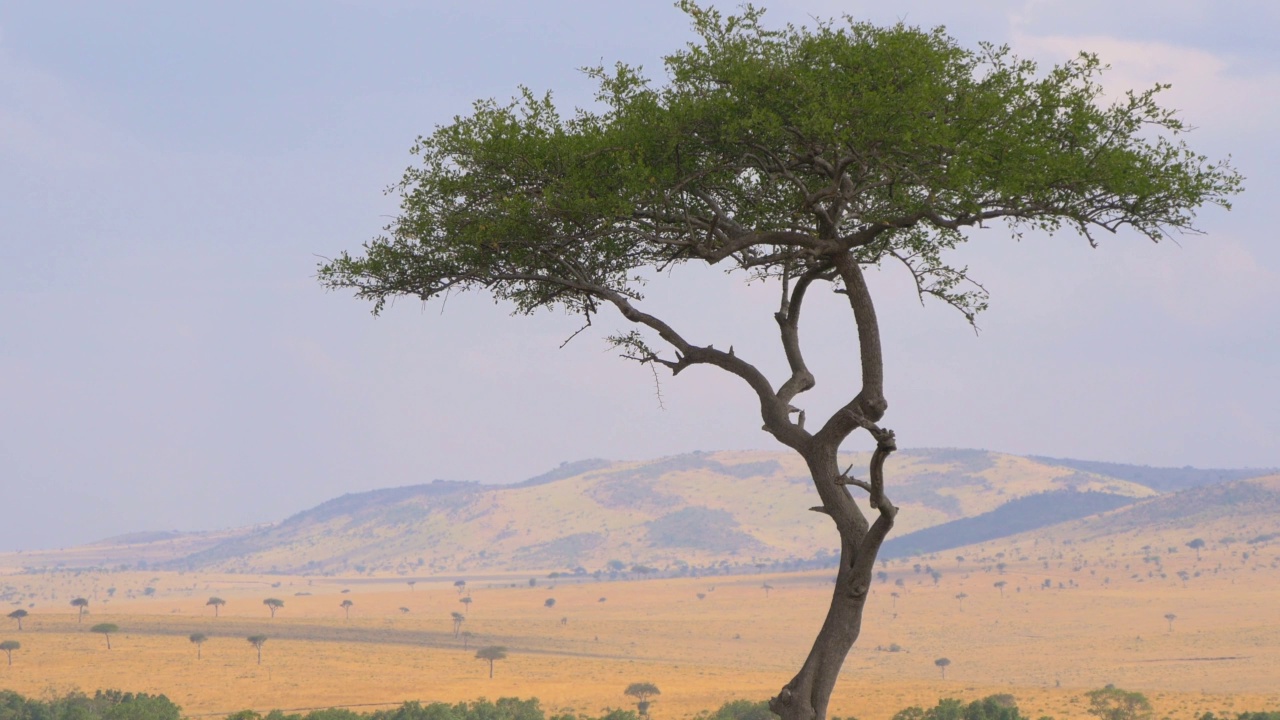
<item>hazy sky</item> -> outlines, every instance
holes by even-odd
[[[350,296],[324,293],[314,280],[316,258],[359,247],[396,209],[382,189],[400,177],[412,140],[486,97],[508,97],[519,84],[553,91],[564,106],[587,103],[593,89],[574,68],[621,59],[660,73],[660,58],[690,38],[685,20],[667,1],[582,1],[82,3],[14,0],[0,9],[0,550],[57,546],[143,529],[210,529],[274,520],[338,494],[441,478],[510,483],[584,456],[636,460],[697,449],[773,448],[743,387],[706,369],[663,380],[660,410],[650,371],[614,358],[599,338],[625,325],[609,317],[561,351],[576,322],[559,314],[516,319],[484,297],[453,297],[446,308],[402,301],[378,320]],[[1093,250],[1072,234],[1013,241],[997,230],[982,231],[958,254],[994,296],[978,337],[944,307],[921,307],[898,272],[875,273],[887,356],[890,425],[904,446],[970,447],[1157,465],[1280,466],[1280,255],[1272,209],[1280,186],[1280,3],[1195,0],[994,0],[967,2],[790,0],[766,4],[775,23],[845,13],[883,23],[944,24],[966,45],[989,39],[1049,63],[1092,49],[1113,66],[1107,84],[1115,90],[1173,82],[1166,100],[1198,128],[1189,141],[1212,158],[1229,154],[1249,180],[1233,211],[1206,210],[1198,222],[1207,234],[1158,245],[1122,233]],[[650,285],[651,308],[673,308],[688,334],[779,369],[769,292],[713,273],[681,272]],[[823,298],[804,323],[819,382],[808,405],[813,418],[854,392],[853,328],[838,298]]]

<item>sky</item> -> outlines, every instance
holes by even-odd
[[[446,479],[506,484],[582,458],[645,459],[699,450],[775,449],[744,386],[701,367],[662,381],[660,403],[651,371],[615,357],[601,339],[626,323],[608,317],[561,349],[578,324],[555,313],[519,318],[484,296],[453,296],[446,305],[401,301],[375,319],[368,305],[316,283],[316,263],[375,236],[397,207],[385,190],[410,162],[410,144],[483,98],[508,98],[521,84],[553,94],[565,109],[591,103],[592,87],[576,68],[619,60],[643,66],[661,80],[661,58],[691,39],[686,19],[665,0],[608,3],[597,0],[426,2],[73,2],[16,0],[0,4],[0,509],[0,551],[65,546],[132,531],[217,529],[273,521],[343,493]],[[1014,240],[996,228],[975,232],[954,257],[987,286],[993,299],[976,335],[953,311],[919,303],[904,276],[890,268],[872,274],[886,350],[888,416],[903,447],[961,447],[1163,466],[1280,467],[1280,252],[1271,208],[1280,186],[1280,5],[1269,0],[978,0],[785,1],[767,2],[769,22],[802,24],[841,13],[883,24],[944,25],[963,44],[1008,43],[1018,55],[1052,65],[1088,49],[1110,64],[1108,92],[1172,82],[1164,100],[1197,129],[1187,140],[1212,159],[1228,156],[1248,180],[1231,213],[1208,207],[1197,220],[1204,234],[1157,244],[1122,232],[1093,249],[1071,233]],[[773,291],[693,268],[653,280],[645,307],[672,315],[688,337],[736,350],[776,375],[784,365],[772,325]],[[805,333],[818,384],[806,406],[812,419],[836,408],[858,389],[853,325],[836,296],[807,307]]]

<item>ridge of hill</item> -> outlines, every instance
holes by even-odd
[[[1027,457],[1035,461],[1126,480],[1144,485],[1162,493],[1171,492],[1209,485],[1264,476],[1280,472],[1278,468],[1236,469],[1199,469],[1191,467],[1168,468],[1095,461],[1056,458],[1032,455]]]
[[[1137,502],[1139,498],[1099,492],[1084,492],[1068,489],[1031,495],[1013,500],[989,512],[971,517],[963,518],[888,539],[877,556],[881,559],[892,559],[937,552],[993,540],[1108,511]]]
[[[1099,558],[1121,555],[1146,555],[1153,551],[1187,549],[1191,541],[1199,539],[1205,548],[1242,547],[1240,561],[1249,561],[1250,551],[1269,546],[1280,546],[1280,474],[1191,488],[1133,502],[1119,508],[1003,537],[996,543],[985,543],[984,552],[990,554],[995,546],[1008,547],[1046,545],[1070,546],[1075,556]]]
[[[444,480],[343,495],[269,525],[215,533],[134,533],[80,548],[0,556],[0,567],[148,567],[160,569],[311,574],[433,574],[469,572],[587,571],[641,565],[673,572],[715,567],[771,565],[778,569],[831,560],[835,549],[828,517],[807,510],[819,502],[801,459],[782,451],[694,452],[647,461],[618,462],[596,459],[567,463],[519,483],[499,485]],[[1160,488],[1253,472],[1147,468],[1083,461],[1054,461],[979,450],[949,449],[904,449],[891,457],[886,467],[891,499],[901,510],[887,553],[929,552],[1042,527],[1158,496]],[[842,455],[842,462],[865,468],[869,453]]]
[[[565,464],[524,482],[500,486],[446,481],[347,495],[296,514],[282,522],[175,559],[170,567],[245,572],[318,573],[387,572],[422,574],[469,571],[592,570],[619,563],[667,569],[821,561],[829,556],[833,539],[825,517],[807,511],[818,501],[801,459],[779,452],[699,452],[640,462],[616,462],[594,459]],[[1156,491],[1137,483],[1010,455],[977,450],[909,449],[894,455],[885,471],[893,478],[893,501],[900,506],[899,528],[908,532],[988,512],[1012,500],[1045,492],[1075,490],[1131,498],[1153,496]],[[870,459],[864,454],[844,458],[857,467]]]

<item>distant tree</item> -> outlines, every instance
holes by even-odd
[[[954,596],[959,602],[959,607],[962,612],[963,610],[963,602],[968,596],[966,593],[962,592]]]
[[[276,611],[284,606],[284,602],[282,600],[274,598],[268,598],[263,600],[263,604],[269,608],[272,618],[275,618]]]
[[[928,573],[936,587],[938,585],[942,576],[940,571],[930,569]]]
[[[18,641],[9,640],[7,641],[0,642],[0,651],[4,651],[7,655],[8,659],[8,665],[12,667],[12,651],[20,649],[21,645]]]
[[[466,580],[456,580],[453,584],[459,594],[462,594],[465,588],[466,584]]]
[[[1102,720],[1146,720],[1152,716],[1152,708],[1147,698],[1142,693],[1125,691],[1108,684],[1107,687],[1086,693],[1089,703],[1088,713]]]
[[[507,655],[506,648],[502,646],[488,646],[478,650],[475,656],[478,659],[487,660],[489,664],[490,679],[493,677],[494,662],[497,660],[507,659]]]
[[[354,604],[350,599],[345,599],[339,604],[344,610],[346,619],[349,619],[349,615],[350,609]]]
[[[78,623],[81,622],[89,604],[89,601],[85,598],[81,597],[77,597],[70,602],[70,604],[78,609]]]
[[[404,614],[410,613],[410,609],[407,607],[403,607],[403,606],[398,609]]]
[[[946,668],[951,664],[950,660],[944,657],[935,660],[935,665],[939,667],[941,671],[941,675],[944,680],[945,678]]]
[[[1000,597],[1003,598],[1003,592],[1004,588],[1007,584],[1007,582],[1002,580],[994,583],[993,586],[997,588],[1000,593]]]
[[[189,636],[189,641],[197,646],[198,653],[197,658],[202,660],[202,645],[208,639],[207,635],[200,633],[194,633]]]
[[[896,610],[896,602],[900,595],[897,591],[890,593],[892,600],[892,607]]]
[[[118,625],[111,623],[101,623],[95,625],[90,628],[91,632],[103,634],[106,640],[107,650],[111,649],[110,635],[119,631]]]
[[[696,595],[697,599],[701,600],[705,599],[706,595],[706,594],[702,592],[697,592]]]
[[[762,585],[762,587],[764,590],[767,598],[769,596],[769,592],[774,588],[767,582]]]
[[[1201,559],[1200,550],[1205,547],[1206,544],[1204,540],[1200,538],[1196,538],[1186,543],[1186,546],[1191,549],[1195,550],[1198,561]]]
[[[470,631],[462,631],[460,634],[464,642],[464,651],[469,650],[469,641],[475,635]]]
[[[469,611],[469,607],[472,602],[472,597],[468,595],[460,598],[459,602],[463,604],[465,608],[464,613]]]
[[[537,578],[533,577],[531,577],[528,581],[528,586],[531,587],[536,587],[537,583]]]
[[[9,613],[8,617],[15,620],[17,623],[17,628],[20,633],[23,629],[23,619],[29,615],[28,611],[20,608]]]
[[[257,664],[261,666],[261,659],[262,647],[268,639],[267,635],[257,634],[246,638],[249,643],[257,650]]]
[[[547,598],[544,602],[544,607],[549,608],[553,608],[557,602],[554,598]]]
[[[215,610],[215,618],[219,616],[219,609],[226,604],[225,600],[219,597],[213,596],[208,599],[205,606],[213,606]]]
[[[646,682],[641,683],[631,683],[624,691],[625,695],[636,698],[638,711],[641,716],[647,716],[650,705],[649,698],[661,694],[660,690],[656,685]]]
[[[414,592],[417,581],[415,580],[409,580],[411,581],[407,581],[407,584],[410,588],[411,592]]]
[[[1174,621],[1177,617],[1174,613],[1165,613],[1164,617],[1168,623],[1168,632],[1172,633],[1172,626]]]
[[[455,612],[451,612],[451,616],[453,623],[453,634],[456,639],[459,635],[461,626],[466,618],[462,613],[454,611]]]

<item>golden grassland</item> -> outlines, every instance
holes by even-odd
[[[454,701],[503,696],[538,697],[549,710],[592,713],[629,704],[622,691],[630,682],[651,681],[663,690],[652,712],[656,718],[684,718],[732,699],[767,699],[797,670],[822,619],[832,586],[829,572],[575,583],[541,578],[530,588],[527,575],[468,577],[464,596],[453,586],[454,576],[421,579],[411,588],[403,578],[314,578],[186,573],[58,573],[0,576],[0,585],[16,586],[33,605],[21,633],[4,617],[0,638],[20,640],[11,668],[0,662],[0,686],[34,696],[74,689],[116,688],[167,694],[192,715],[219,714],[246,708],[370,707],[409,700]],[[1084,718],[1083,693],[1108,683],[1149,694],[1159,717],[1192,718],[1202,713],[1280,708],[1280,546],[1210,543],[1198,560],[1177,529],[1162,534],[1087,543],[1078,538],[1018,538],[936,557],[888,562],[868,607],[861,638],[849,658],[831,706],[834,715],[883,720],[909,704],[930,705],[940,697],[975,698],[1012,692],[1027,715]],[[490,680],[486,663],[474,658],[476,647],[493,644],[510,648]],[[111,650],[87,628],[100,621],[120,625]],[[454,638],[450,612],[466,611],[466,637]],[[267,634],[261,666],[246,636]],[[69,600],[87,596],[90,613],[80,623]],[[261,601],[269,596],[286,602],[274,620]],[[214,594],[228,601],[217,619],[205,601]],[[188,634],[208,633],[199,661]],[[933,661],[950,658],[945,680]],[[915,563],[941,572],[936,582]],[[352,600],[349,620],[339,603]]]

